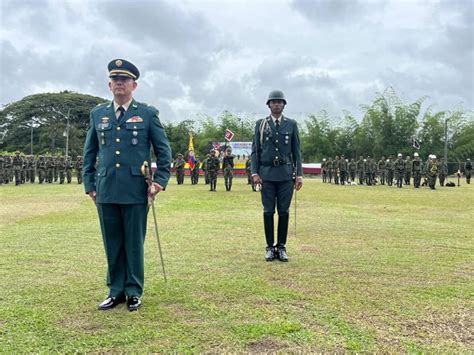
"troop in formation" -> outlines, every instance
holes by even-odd
[[[231,191],[234,172],[234,158],[231,148],[227,148],[222,159],[219,159],[217,150],[212,149],[205,159],[201,162],[198,155],[196,155],[194,165],[190,172],[191,184],[196,185],[199,180],[199,169],[203,169],[204,175],[205,183],[210,185],[210,191],[216,191],[217,179],[218,173],[221,168],[221,160],[222,160],[222,169],[226,191]],[[176,160],[174,160],[173,165],[176,170],[176,175],[177,185],[184,184],[185,166],[186,163],[181,153],[178,153]]]
[[[14,181],[16,186],[27,182],[34,183],[37,176],[39,184],[45,183],[51,183],[59,181],[60,184],[68,183],[72,183],[73,170],[75,171],[78,183],[82,184],[82,156],[77,156],[75,161],[73,162],[70,156],[49,156],[40,155],[36,157],[32,155],[24,155],[18,151],[13,155],[0,155],[0,184],[7,184]]]
[[[413,157],[408,156],[404,157],[400,152],[394,160],[390,155],[387,159],[383,156],[377,161],[370,156],[364,157],[361,155],[357,161],[352,157],[350,161],[342,155],[334,158],[324,158],[321,166],[323,182],[327,183],[359,185],[365,184],[371,186],[378,184],[392,186],[396,186],[401,189],[403,185],[410,185],[413,178],[413,187],[418,188],[421,186],[428,186],[432,189],[435,189],[437,178],[441,187],[445,187],[445,182],[448,175],[448,165],[444,158],[439,159],[433,154],[429,155],[427,160],[423,162],[418,153],[414,152]],[[466,178],[466,182],[470,185],[470,180],[472,169],[471,159],[467,159],[463,167],[464,174]],[[458,176],[462,173],[459,169]]]

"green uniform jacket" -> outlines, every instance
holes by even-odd
[[[141,171],[141,167],[144,161],[151,162],[150,145],[154,150],[157,168],[154,174],[154,181],[165,188],[170,177],[171,151],[167,136],[158,116],[158,109],[133,100],[122,118],[118,121],[115,115],[113,102],[97,105],[91,112],[89,126],[84,147],[83,169],[84,187],[86,192],[97,191],[96,203],[137,204],[147,203],[147,186]]]
[[[280,126],[278,132],[270,115],[269,117],[257,121],[254,134],[251,157],[251,170],[252,174],[257,174],[265,181],[287,181],[293,179],[293,171],[295,170],[296,176],[302,176],[302,167],[299,132],[296,121],[286,117],[282,116]],[[278,159],[278,163],[274,162]]]

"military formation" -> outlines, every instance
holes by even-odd
[[[22,154],[19,150],[12,155],[6,154],[0,156],[0,184],[15,183],[16,186],[26,183],[35,183],[36,181],[40,184],[58,182],[61,184],[67,183],[71,183],[74,172],[76,174],[78,184],[82,184],[82,156],[77,156],[75,161],[73,162],[70,156],[60,156],[40,155],[36,157],[32,155],[28,155]]]
[[[422,186],[427,186],[431,189],[435,189],[437,180],[439,180],[439,185],[444,188],[448,172],[448,165],[444,158],[438,159],[435,154],[430,154],[424,162],[416,151],[412,157],[408,156],[404,157],[400,152],[395,159],[390,156],[387,159],[383,156],[377,161],[369,155],[367,157],[361,156],[356,162],[353,157],[350,161],[342,155],[334,158],[324,158],[321,165],[322,173],[322,178],[324,183],[333,183],[337,185],[346,185],[344,184],[373,186],[377,184],[399,187],[410,186],[412,181],[414,188],[419,188]],[[467,159],[463,165],[463,169],[459,168],[458,173],[459,178],[462,170],[466,178],[466,182],[470,185],[470,180],[472,169],[471,159]]]

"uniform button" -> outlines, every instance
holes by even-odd
[[[278,140],[276,140],[276,143],[278,143]]]
[[[277,148],[276,148],[275,147],[276,151],[280,150]]]
[[[275,156],[275,159],[278,159],[278,156]]]
[[[115,155],[120,155],[120,151],[117,150],[115,153],[117,154]]]
[[[119,162],[118,164],[117,162],[116,167],[119,168],[120,166]]]
[[[277,135],[280,133],[276,132],[276,136]]]
[[[116,138],[116,142],[120,142],[120,139],[118,138]]]
[[[118,132],[121,128],[119,127],[118,127],[116,128]]]

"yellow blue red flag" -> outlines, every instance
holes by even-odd
[[[193,170],[195,166],[196,161],[194,152],[193,137],[191,131],[189,134],[188,157],[188,162],[190,170]]]

